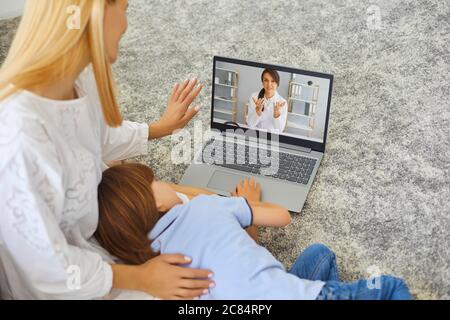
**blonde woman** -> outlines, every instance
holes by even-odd
[[[117,264],[91,239],[98,225],[97,187],[102,175],[102,164],[106,161],[119,160],[146,153],[148,140],[169,135],[173,130],[184,127],[197,113],[199,109],[189,107],[203,87],[194,80],[174,85],[166,111],[159,121],[150,125],[123,121],[117,103],[111,64],[117,60],[119,40],[127,28],[127,0],[28,0],[23,17],[7,58],[0,71],[0,285],[2,298],[35,299],[88,299],[110,297],[113,289],[125,289],[144,292],[157,297],[173,299],[198,297],[211,283],[209,270],[188,269],[181,266],[189,261],[181,254],[163,255],[137,267]],[[81,15],[79,28],[68,28],[68,11],[74,4]]]

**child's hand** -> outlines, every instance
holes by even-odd
[[[248,201],[252,201],[259,202],[261,198],[261,188],[259,183],[254,184],[256,183],[253,177],[250,179],[245,179],[239,183],[236,187],[235,191],[231,192],[231,196],[239,197],[243,197]]]

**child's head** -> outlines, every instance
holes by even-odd
[[[156,224],[162,214],[175,205],[179,199],[174,191],[167,184],[154,180],[153,171],[147,166],[135,163],[129,163],[112,167],[106,170],[103,174],[102,180],[98,188],[99,222],[95,236],[101,245],[112,254],[129,264],[141,264],[156,255],[150,248],[151,242],[148,238],[148,234]]]

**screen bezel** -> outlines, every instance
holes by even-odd
[[[330,84],[328,98],[326,115],[324,133],[323,142],[318,142],[289,136],[279,135],[278,133],[279,142],[311,149],[320,152],[325,152],[325,146],[327,137],[329,117],[333,84],[333,75],[329,74],[303,70],[294,68],[270,64],[242,60],[218,56],[214,56],[213,59],[212,98],[211,96],[211,116],[210,125],[212,129],[216,129],[222,132],[228,130],[236,129],[236,126],[215,122],[214,121],[214,103],[215,87],[214,83],[216,67],[216,62],[224,62],[255,67],[264,69],[268,68],[283,72],[293,73],[298,74],[322,78],[330,80]],[[271,140],[271,135],[276,135],[273,133],[267,133],[267,139]],[[244,128],[244,131],[250,129]],[[258,133],[260,131],[254,130]]]

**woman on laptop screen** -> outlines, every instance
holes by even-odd
[[[287,119],[287,104],[285,99],[277,92],[280,82],[280,77],[277,71],[272,69],[265,69],[261,75],[261,79],[263,87],[259,93],[254,93],[249,100],[249,104],[247,118],[247,123],[250,128],[255,129],[262,129],[272,131],[283,132],[285,128]]]

